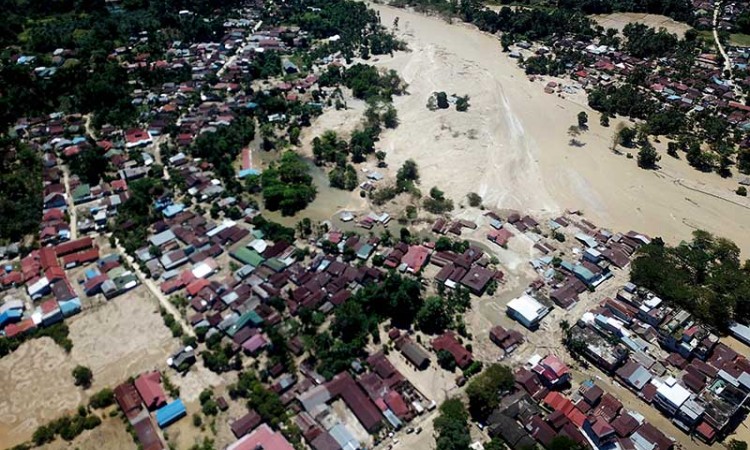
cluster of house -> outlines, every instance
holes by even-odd
[[[696,28],[706,30],[712,29],[714,24],[714,14],[716,7],[720,8],[716,18],[716,26],[718,30],[730,32],[737,30],[737,21],[742,13],[746,10],[748,4],[741,2],[719,2],[712,0],[692,0],[693,13],[695,17],[695,24]]]
[[[157,371],[141,373],[134,381],[127,381],[117,386],[114,390],[115,400],[127,419],[132,428],[140,448],[147,450],[162,450],[167,448],[154,424],[154,420],[159,428],[166,428],[187,414],[183,401],[179,398],[169,401],[161,382],[161,374]]]
[[[269,387],[280,396],[280,400],[294,416],[293,421],[310,447],[315,450],[336,450],[361,448],[369,443],[360,442],[361,430],[372,435],[378,435],[384,430],[399,429],[419,415],[435,407],[435,403],[427,400],[390,362],[381,351],[369,356],[364,363],[354,361],[350,371],[341,372],[328,381],[312,369],[303,364],[300,368],[301,378],[290,374],[284,374]],[[230,428],[238,441],[227,448],[234,449],[253,449],[260,436],[277,441],[271,449],[292,448],[281,434],[273,432],[252,407],[246,414],[231,421]],[[358,423],[348,422],[334,406],[340,400]]]
[[[28,302],[10,295],[0,307],[0,329],[5,337],[11,338],[40,327],[46,327],[62,321],[67,317],[77,314],[81,309],[81,300],[65,271],[78,266],[92,265],[78,281],[87,297],[102,293],[108,300],[137,286],[138,280],[134,274],[120,263],[120,255],[116,254],[101,256],[92,238],[86,237],[77,240],[64,242],[55,246],[47,246],[33,251],[21,260],[18,268],[7,266],[4,278],[12,278],[11,285],[19,287],[24,286]]]
[[[618,448],[624,450],[668,450],[674,447],[674,440],[650,423],[639,413],[629,410],[615,397],[590,380],[585,381],[568,397],[560,391],[570,389],[569,368],[554,355],[543,357],[535,354],[526,364],[515,371],[516,391],[502,400],[501,405],[488,417],[486,425],[491,436],[500,438],[512,449],[533,448],[538,443],[545,447],[549,446],[555,437],[565,436],[579,444],[583,448]]]
[[[580,353],[595,365],[612,376],[647,403],[655,407],[672,420],[677,427],[709,443],[730,433],[750,394],[750,361],[721,342],[719,338],[685,311],[667,306],[656,296],[629,283],[620,291],[615,299],[606,298],[594,309],[585,313],[570,331],[571,339],[580,343]]]
[[[367,444],[358,441],[356,430],[336,413],[332,404],[340,399],[356,418],[360,426],[368,433],[374,435],[385,429],[400,429],[426,410],[434,408],[434,403],[426,399],[391,363],[381,351],[369,356],[366,360],[367,371],[358,361],[353,363],[351,372],[342,372],[326,382],[312,371],[304,370],[306,377],[295,389],[297,393],[292,408],[300,413],[293,419],[311,448],[315,450],[324,450],[355,449]]]
[[[569,368],[555,355],[534,355],[521,367],[515,371],[516,391],[503,398],[500,406],[490,415],[485,424],[491,436],[500,438],[512,449],[532,448],[539,444],[547,448],[557,436],[564,436],[576,442],[583,448],[618,448],[624,450],[669,450],[674,446],[674,440],[649,423],[637,412],[627,410],[617,398],[590,380],[583,382],[569,397],[561,392],[570,390],[571,381]]]
[[[582,87],[605,86],[617,84],[635,71],[644,69],[650,74],[643,85],[638,87],[644,94],[668,108],[679,109],[686,113],[708,110],[726,119],[734,126],[746,132],[750,128],[750,111],[739,94],[737,88],[750,86],[750,76],[745,75],[748,62],[748,48],[731,46],[726,50],[732,66],[737,69],[734,79],[728,78],[718,54],[704,53],[698,55],[688,77],[678,71],[670,58],[639,58],[607,46],[565,38],[561,38],[554,43],[552,50],[575,51],[581,55],[583,62],[570,65],[568,75]],[[738,4],[725,2],[718,26],[722,29],[733,28],[732,23],[743,10]],[[545,86],[545,93],[569,93],[572,86],[560,84],[552,81]],[[697,22],[707,21],[706,27],[712,28],[713,8],[712,4],[708,17],[699,17]],[[547,47],[539,47],[535,53],[544,54],[551,50]],[[700,2],[707,5],[714,2]]]
[[[629,265],[631,258],[637,249],[651,241],[649,237],[634,231],[625,234],[612,232],[597,227],[589,221],[569,216],[563,216],[550,220],[545,224],[539,224],[530,216],[521,217],[516,213],[511,213],[505,222],[495,214],[493,213],[488,239],[493,241],[499,237],[498,232],[504,232],[502,239],[506,242],[520,232],[534,241],[534,247],[543,255],[530,261],[540,277],[532,283],[524,294],[511,300],[507,305],[507,314],[530,330],[536,330],[543,318],[550,312],[554,305],[567,310],[573,307],[579,299],[579,295],[585,292],[593,291],[613,275],[612,269],[624,269]],[[570,253],[576,259],[572,261],[555,256],[561,243],[566,241],[566,236],[572,236],[576,245]],[[546,238],[541,232],[543,228],[549,231]]]

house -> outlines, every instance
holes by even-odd
[[[138,416],[143,409],[141,399],[133,383],[126,382],[114,388],[114,393],[115,399],[120,408],[128,419],[132,421],[136,417]]]
[[[261,449],[268,450],[294,450],[294,448],[280,432],[273,431],[268,425],[264,423],[259,426],[251,433],[241,438],[227,447],[227,450],[257,450]]]
[[[461,284],[468,288],[473,294],[481,296],[495,275],[495,272],[479,265],[473,265],[461,280]]]
[[[597,448],[602,448],[615,441],[616,437],[615,429],[605,420],[599,417],[593,420],[588,420],[584,422],[583,430],[591,440],[595,444]]]
[[[148,132],[143,130],[135,129],[130,129],[125,132],[126,147],[127,149],[148,145],[152,143],[152,139]]]
[[[430,253],[430,249],[420,245],[412,245],[401,259],[401,264],[407,272],[418,274],[427,263]]]
[[[616,371],[617,378],[624,382],[629,388],[637,392],[643,389],[649,382],[652,378],[651,373],[640,364],[632,360],[628,360],[623,366]]]
[[[534,298],[527,294],[523,295],[510,301],[507,306],[507,314],[512,318],[531,330],[538,328],[539,322],[549,313],[550,309],[542,304]]]
[[[516,330],[507,330],[501,326],[497,325],[490,329],[489,334],[490,340],[498,346],[502,348],[506,353],[509,353],[516,349],[519,345],[523,343],[524,339],[522,334]]]
[[[248,413],[231,423],[230,427],[235,437],[240,438],[246,435],[255,429],[262,421],[262,417],[255,411],[251,409]]]
[[[407,336],[403,336],[396,341],[396,346],[407,360],[418,370],[424,370],[429,366],[430,362],[429,356],[425,349],[419,344],[413,341]]]
[[[367,432],[376,433],[383,425],[383,415],[378,407],[354,380],[348,372],[342,372],[326,383],[314,387],[298,395],[297,398],[306,411],[316,414],[326,409],[328,404],[340,398],[348,407]]]
[[[676,379],[670,377],[655,385],[657,386],[656,394],[654,401],[657,406],[670,416],[674,415],[687,400],[691,398],[691,394],[689,390],[677,383]]]
[[[135,433],[138,443],[138,448],[145,450],[162,450],[167,448],[162,441],[149,415],[144,416],[146,417],[142,417],[133,424],[133,430]]]
[[[157,371],[145,373],[138,376],[135,381],[135,388],[148,409],[153,410],[161,407],[166,404],[166,396],[161,385],[161,374]]]
[[[570,375],[568,367],[555,355],[549,355],[541,360],[532,370],[539,375],[541,380],[550,388],[563,386],[569,382]]]
[[[440,336],[432,340],[431,344],[434,351],[438,352],[442,350],[449,352],[452,356],[459,368],[464,369],[470,365],[473,361],[473,355],[464,346],[459,343],[454,332],[452,331],[447,331]]]

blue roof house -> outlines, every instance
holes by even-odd
[[[156,411],[156,418],[159,428],[165,428],[186,415],[186,409],[181,399],[178,399],[162,407]]]

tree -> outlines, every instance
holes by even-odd
[[[445,92],[441,91],[434,94],[436,99],[437,107],[440,109],[445,109],[449,108],[449,104],[447,99],[447,95]]]
[[[464,112],[467,111],[470,105],[469,102],[469,97],[470,96],[467,95],[463,96],[457,97],[456,102],[456,110],[460,112]]]
[[[578,113],[577,118],[578,127],[584,130],[588,128],[587,123],[588,125],[588,116],[586,112],[582,111]]]
[[[390,129],[394,129],[398,126],[399,122],[397,115],[397,111],[395,107],[389,104],[381,118],[383,123],[385,127]]]
[[[656,163],[660,160],[661,157],[656,150],[653,145],[647,142],[643,145],[642,145],[638,153],[638,158],[637,160],[639,167],[646,169],[652,169],[656,167]]]
[[[617,132],[618,143],[623,146],[628,148],[632,148],[635,137],[636,139],[637,131],[634,129],[626,126],[622,128]]]
[[[96,409],[100,409],[105,408],[113,404],[115,400],[113,391],[109,388],[105,388],[92,395],[89,401],[89,406]]]
[[[451,398],[442,403],[439,409],[439,414],[434,422],[436,445],[436,450],[464,450],[469,448],[471,441],[468,424],[468,415],[465,407],[459,398]]]
[[[748,445],[746,442],[737,440],[735,439],[731,439],[728,444],[727,447],[728,450],[748,450]]]
[[[511,369],[506,366],[496,364],[492,364],[476,377],[472,379],[467,387],[466,392],[469,399],[469,410],[474,419],[480,421],[484,421],[495,408],[499,405],[501,393],[509,391],[513,388],[515,381]]]
[[[609,117],[606,113],[602,113],[600,117],[600,125],[604,127],[609,127],[610,123],[609,121]]]
[[[261,183],[263,187],[263,196],[266,207],[271,211],[280,210],[283,215],[291,215],[304,208],[315,198],[316,190],[312,183],[312,178],[308,173],[308,166],[297,154],[291,151],[285,151],[277,164],[272,164],[268,169],[264,170],[261,176]]]
[[[72,371],[72,375],[74,379],[74,385],[79,386],[86,388],[90,386],[93,379],[93,373],[89,368],[84,366],[78,365]]]
[[[90,147],[81,151],[70,160],[70,169],[72,173],[79,175],[82,181],[89,184],[94,185],[98,184],[100,180],[106,171],[108,166],[108,161],[99,149]]]
[[[426,333],[431,334],[436,334],[443,331],[450,325],[451,317],[444,299],[438,296],[432,296],[425,299],[424,303],[417,313],[416,317],[416,321],[419,328]]]
[[[747,190],[748,189],[744,186],[739,186],[736,191],[736,194],[740,196],[746,197],[748,193]]]
[[[573,440],[567,436],[561,435],[562,436],[557,436],[552,439],[548,447],[548,450],[581,450],[584,448]]]
[[[437,353],[437,359],[439,366],[446,370],[450,372],[454,371],[456,367],[456,362],[452,354],[446,350],[439,350]]]

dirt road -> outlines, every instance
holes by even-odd
[[[68,213],[70,218],[70,226],[71,240],[76,240],[78,235],[77,230],[77,213],[75,205],[72,197],[69,179],[70,175],[69,173],[69,169],[67,165],[61,166],[63,174],[63,182],[65,187],[66,195],[66,201],[68,209]]]
[[[185,334],[194,337],[196,336],[193,328],[188,325],[180,311],[176,309],[174,305],[169,300],[161,291],[157,285],[141,271],[137,263],[133,257],[126,252],[117,239],[115,240],[116,247],[119,253],[123,255],[132,269],[143,285],[145,285],[158,300],[162,307],[171,314],[182,327]]]

